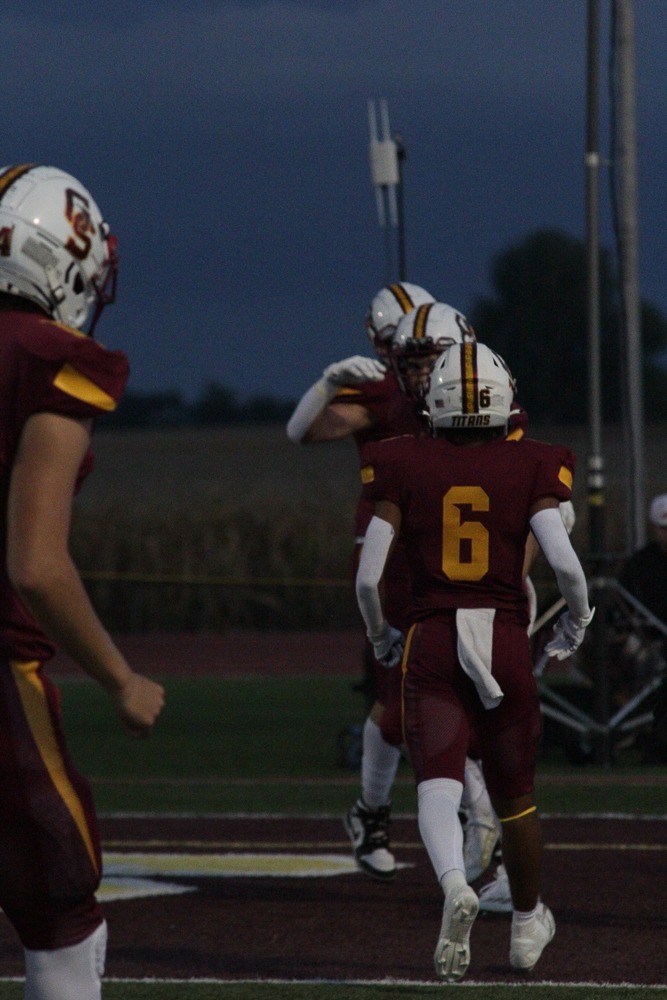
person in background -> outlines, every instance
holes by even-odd
[[[626,562],[619,582],[667,626],[667,492],[653,497],[649,510],[649,520],[653,529],[654,539],[643,548],[632,555]]]

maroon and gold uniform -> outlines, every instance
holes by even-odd
[[[0,904],[17,930],[25,948],[36,950],[70,947],[89,936],[102,919],[94,894],[101,875],[100,847],[91,792],[86,781],[77,773],[67,752],[60,717],[58,690],[44,673],[44,664],[54,654],[54,646],[44,635],[11,586],[6,567],[7,502],[13,464],[26,420],[36,413],[49,412],[79,419],[93,417],[114,409],[124,389],[128,374],[127,360],[122,352],[111,352],[79,332],[37,314],[11,311],[0,313],[0,542],[2,549],[0,564]],[[93,466],[90,452],[81,466],[78,485]]]
[[[540,722],[539,703],[526,632],[528,621],[526,597],[522,585],[522,570],[531,506],[542,497],[551,496],[561,501],[570,499],[575,459],[570,450],[527,440],[516,441],[496,440],[476,447],[455,445],[442,438],[402,437],[366,445],[363,454],[364,495],[368,502],[390,501],[402,511],[401,536],[405,545],[412,587],[410,622],[403,665],[403,724],[418,782],[442,776],[463,782],[465,758],[469,743],[475,741],[481,752],[489,793],[500,798],[513,798],[531,792]],[[470,679],[463,671],[457,658],[456,609],[495,608],[491,671],[505,694],[498,708],[485,710]]]
[[[378,382],[370,381],[359,386],[341,388],[332,403],[350,403],[362,406],[374,415],[374,423],[371,428],[353,434],[361,458],[363,449],[369,442],[378,441],[401,434],[421,435],[428,433],[428,427],[424,419],[419,416],[415,402],[402,391],[393,374],[388,372],[383,380]],[[385,571],[385,614],[390,624],[403,632],[406,628],[410,594],[410,583],[404,547],[400,542],[395,548]],[[402,742],[400,703],[400,678],[395,671],[388,671],[374,660],[377,686],[377,700],[386,707],[380,725],[383,737],[390,744],[397,745]],[[363,538],[374,512],[374,506],[362,493],[357,506],[355,521],[355,534],[358,540]],[[360,549],[358,544],[353,557],[353,579],[357,572]]]

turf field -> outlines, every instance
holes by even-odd
[[[90,681],[60,679],[66,731],[77,765],[91,778],[101,819],[110,939],[104,1000],[382,1000],[452,995],[457,988],[472,1000],[539,997],[545,1000],[664,997],[667,897],[667,821],[639,818],[640,814],[667,815],[666,769],[622,767],[607,772],[542,766],[537,794],[545,819],[544,897],[554,910],[559,930],[530,983],[514,975],[508,965],[509,918],[503,914],[480,917],[473,930],[469,982],[459,987],[435,984],[431,965],[442,901],[415,823],[416,802],[409,769],[403,764],[393,798],[396,816],[391,837],[401,869],[392,885],[377,884],[355,871],[339,817],[357,795],[358,775],[336,766],[336,736],[342,728],[362,721],[364,706],[349,677],[167,677],[167,709],[148,741],[126,739],[104,694]],[[22,970],[21,950],[8,923],[0,918],[0,975],[17,976]],[[22,983],[0,981],[0,1000],[21,997]],[[579,818],[581,814],[618,814],[627,818]]]
[[[91,779],[99,812],[149,812],[339,814],[349,806],[358,786],[358,777],[336,766],[336,740],[340,729],[363,721],[363,704],[349,677],[306,677],[166,678],[167,706],[154,732],[147,741],[130,741],[122,732],[105,694],[90,681],[60,680],[66,729],[72,754],[82,771]],[[617,813],[667,814],[667,768],[644,771],[625,766],[606,772],[593,769],[563,770],[550,765],[540,768],[537,791],[539,807],[544,813]],[[410,769],[403,763],[393,795],[395,813],[415,813],[416,799]]]
[[[104,1000],[203,1000],[414,1000],[436,996],[448,1000],[458,995],[459,986],[450,987],[441,985],[419,986],[403,984],[389,985],[334,985],[315,983],[302,984],[242,983],[229,984],[200,982],[178,983],[159,981],[153,982],[107,981],[104,990]],[[593,986],[569,987],[537,984],[523,989],[535,1000],[650,1000],[662,1000],[667,994],[667,988],[618,986],[597,987]],[[518,990],[514,987],[490,986],[467,986],[464,995],[467,1000],[516,1000]],[[0,981],[0,1000],[21,1000],[24,988],[18,982],[6,983]]]

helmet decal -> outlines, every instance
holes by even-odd
[[[429,303],[420,306],[416,313],[414,325],[414,340],[421,340],[424,338],[428,316],[434,303]]]
[[[462,345],[461,356],[461,373],[463,389],[462,397],[463,407],[462,412],[466,414],[479,413],[479,407],[477,352],[477,343],[467,342]]]
[[[406,314],[414,308],[414,302],[402,284],[393,284],[388,286],[389,290],[393,295],[404,313]]]
[[[37,164],[31,163],[8,168],[0,176],[0,200],[15,181],[34,168]]]
[[[81,241],[82,245],[78,244],[74,238],[70,237],[65,244],[66,249],[79,260],[84,260],[90,251],[92,243],[90,236],[95,235],[96,231],[91,219],[89,208],[90,202],[86,197],[70,188],[66,188],[66,202],[65,215],[71,226],[77,239]]]

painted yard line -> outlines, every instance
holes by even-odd
[[[280,820],[310,820],[341,821],[344,813],[281,813],[225,812],[208,813],[194,812],[147,812],[119,811],[119,812],[97,813],[99,819],[118,820],[261,820],[267,821]],[[554,813],[540,812],[540,818],[547,820],[626,820],[667,821],[667,814],[615,813]],[[418,818],[416,813],[392,813],[392,820],[414,821]]]
[[[233,777],[142,777],[94,776],[87,779],[92,783],[102,785],[159,786],[244,787],[283,786],[306,787],[344,787],[355,786],[359,784],[358,776],[331,778],[319,778],[278,776],[272,777],[268,776],[241,778]],[[594,776],[582,775],[538,775],[536,779],[537,788],[554,786],[589,787],[593,786],[608,787],[667,787],[667,775],[626,777],[609,775]],[[414,786],[414,778],[408,777],[395,779],[394,786]]]
[[[201,984],[229,984],[304,985],[380,986],[404,986],[430,988],[443,991],[443,984],[431,981],[418,981],[390,978],[375,980],[294,979],[218,979],[208,978],[166,979],[148,978],[140,979],[105,977],[104,982],[154,984],[184,983]],[[456,984],[456,988],[500,986],[519,989],[534,989],[560,987],[565,988],[591,988],[615,990],[624,989],[661,990],[667,992],[667,987],[662,984],[647,984],[624,982],[620,983],[598,982],[562,982],[545,980],[537,982],[532,981],[507,983],[502,981],[465,981]],[[24,981],[18,978],[9,978],[1,981]]]
[[[205,978],[138,978],[104,977],[103,983],[135,984],[150,985],[177,984],[252,985],[330,985],[353,986],[401,986],[429,988],[439,991],[443,991],[443,984],[430,981],[418,981],[388,978],[377,980],[285,979],[227,979]],[[477,981],[470,980],[456,984],[457,989],[499,986],[520,990],[530,989],[537,990],[556,987],[570,989],[592,988],[609,990],[634,989],[646,991],[667,991],[667,987],[661,984],[590,982],[529,981],[525,982]],[[25,977],[10,977],[0,977],[0,983],[25,983]]]
[[[117,850],[143,848],[162,848],[242,850],[292,850],[296,849],[311,850],[344,849],[349,847],[349,841],[232,841],[146,840],[106,840],[101,843],[104,848]],[[603,850],[608,851],[667,851],[667,844],[623,843],[544,843],[544,850],[569,851]],[[397,849],[412,850],[423,850],[423,843],[392,841],[392,847]]]

